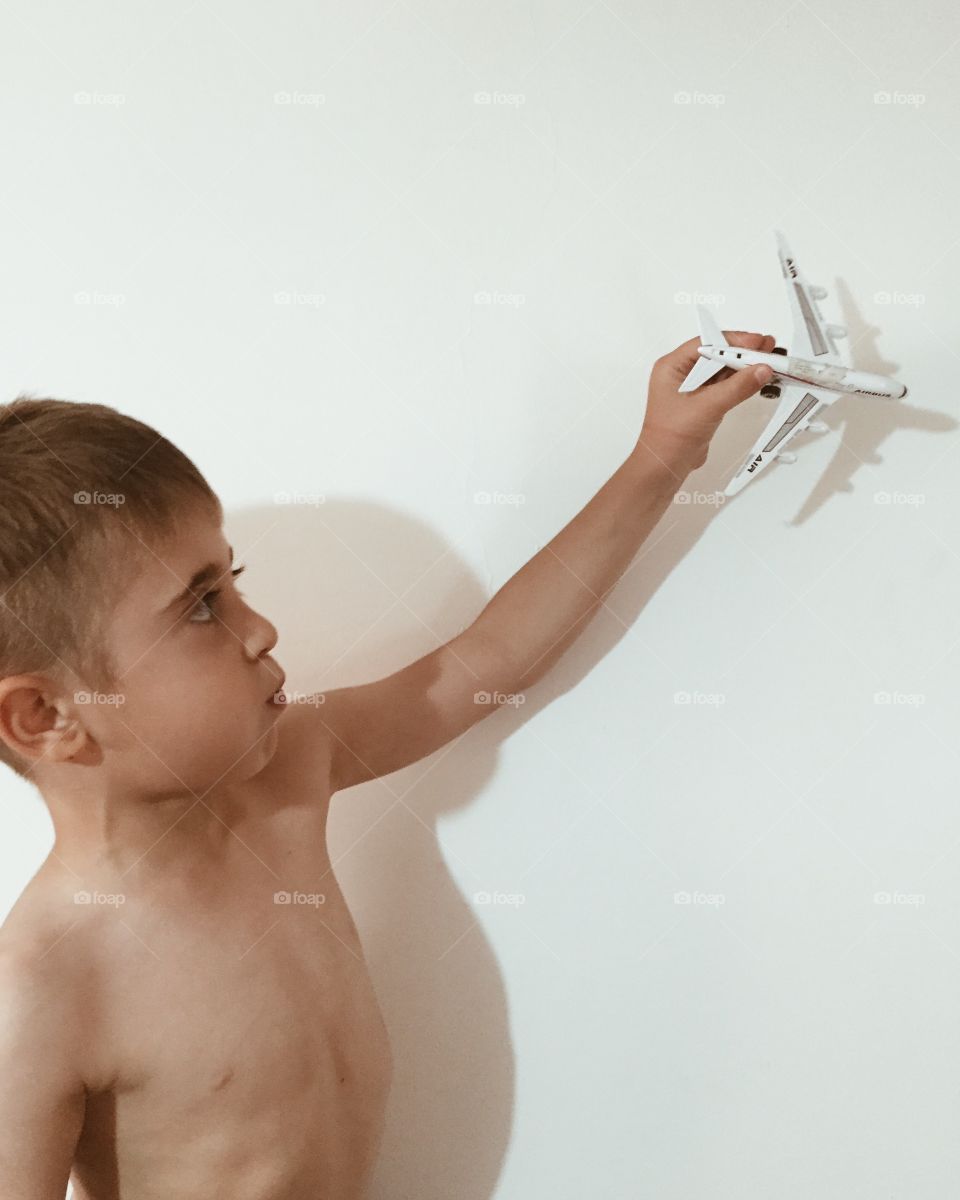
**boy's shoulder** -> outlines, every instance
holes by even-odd
[[[0,1011],[8,1016],[26,1006],[36,1006],[38,1019],[43,1016],[70,1024],[76,1019],[80,961],[69,939],[83,923],[83,915],[62,896],[58,903],[57,889],[42,866],[24,889],[0,927]]]
[[[72,872],[57,862],[51,853],[23,890],[0,927],[0,1022],[26,1021],[25,1030],[49,1033],[60,1053],[69,1056],[73,1067],[89,1086],[99,1086],[104,1070],[95,1032],[98,1027],[102,977],[111,939],[104,936],[108,919],[104,907],[88,903]]]
[[[65,868],[58,868],[52,852],[26,885],[0,926],[0,968],[10,972],[20,971],[24,977],[39,985],[44,979],[53,979],[55,983],[64,983],[63,975],[66,965],[75,963],[75,957],[56,953],[56,948],[74,931],[80,930],[84,923],[83,899],[75,880],[71,883]]]

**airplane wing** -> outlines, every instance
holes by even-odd
[[[740,468],[728,483],[724,494],[730,496],[738,492],[776,458],[795,435],[807,428],[818,411],[838,398],[838,393],[783,381],[780,402],[770,421]]]
[[[793,338],[789,353],[801,358],[819,359],[840,364],[841,360],[827,324],[823,321],[816,303],[816,298],[821,298],[826,294],[825,289],[809,285],[800,271],[781,230],[775,230],[781,267],[787,289],[793,323]]]

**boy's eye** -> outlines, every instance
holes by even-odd
[[[223,590],[218,588],[206,593],[196,606],[189,611],[188,616],[191,623],[208,624],[212,623],[210,619],[194,620],[195,616],[204,612],[214,615],[214,603]],[[235,580],[245,569],[245,563],[232,569],[231,574]]]

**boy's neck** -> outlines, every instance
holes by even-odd
[[[221,864],[229,843],[237,840],[232,828],[244,817],[248,799],[237,786],[212,790],[200,798],[190,793],[162,799],[146,800],[97,795],[44,791],[55,834],[53,852],[67,865],[81,872],[85,867],[123,875],[129,872],[175,876],[188,873],[198,866]]]

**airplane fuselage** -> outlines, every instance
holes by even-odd
[[[760,364],[767,364],[774,373],[773,385],[779,379],[800,385],[812,386],[842,393],[855,393],[873,397],[899,399],[908,393],[903,384],[886,376],[858,370],[831,363],[818,362],[786,355],[759,352],[733,346],[703,346],[698,347],[698,354],[737,371]]]

